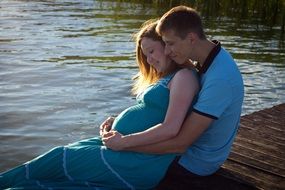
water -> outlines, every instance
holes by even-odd
[[[135,63],[134,44],[131,38],[133,34],[145,20],[158,16],[168,8],[158,9],[151,4],[119,3],[115,1],[71,0],[48,0],[44,1],[10,0],[1,0],[0,5],[0,150],[0,172],[26,161],[44,152],[53,147],[97,135],[100,123],[109,115],[118,113],[135,102],[134,97],[130,95],[131,78],[137,71]],[[246,91],[243,114],[245,114],[285,102],[285,55],[284,46],[280,45],[278,28],[269,31],[265,26],[259,26],[259,32],[255,32],[256,26],[250,23],[242,24],[237,27],[232,19],[224,17],[206,19],[207,34],[222,42],[223,46],[231,52],[238,63],[245,81]]]

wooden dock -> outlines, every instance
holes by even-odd
[[[227,178],[238,181],[242,184],[247,184],[253,188],[251,189],[277,190],[285,190],[285,103],[247,115],[246,115],[241,118],[241,125],[236,138],[230,155],[228,159],[222,167],[222,168],[218,173]]]
[[[235,140],[229,157],[218,172],[197,183],[203,183],[199,189],[208,190],[285,190],[285,103],[273,107],[256,112],[241,117],[241,122],[239,130]],[[190,190],[188,181],[193,180],[193,178],[189,179],[186,178],[176,182],[166,181],[164,184],[167,190]]]

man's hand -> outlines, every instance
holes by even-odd
[[[112,131],[114,130],[107,132],[103,134],[102,139],[103,143],[106,147],[116,151],[122,150],[127,147],[127,142],[125,140],[123,135],[116,131]]]
[[[110,131],[113,123],[115,119],[114,117],[109,117],[100,125],[100,129],[99,133],[101,137],[102,136],[106,133]]]

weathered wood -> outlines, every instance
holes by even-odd
[[[285,190],[285,103],[272,108],[259,111],[248,115],[242,116],[240,127],[232,148],[229,158],[223,165],[221,169],[207,180],[203,181],[203,186],[207,186],[206,190],[222,190],[226,189],[237,190],[254,190],[258,189],[267,190]],[[176,182],[166,181],[167,189],[189,190],[189,186],[186,179],[180,184],[176,184]]]
[[[279,176],[273,175],[270,173],[266,173],[268,172],[261,171],[256,168],[241,164],[241,163],[229,160],[228,160],[226,164],[227,165],[222,168],[225,169],[223,175],[226,177],[230,175],[232,179],[248,183],[255,187],[259,189],[272,190],[284,190],[285,184],[284,178]]]
[[[222,167],[221,174],[226,177],[240,181],[243,181],[252,185],[260,189],[267,189],[271,190],[278,189],[285,189],[285,104],[281,104],[268,109],[263,110],[241,117],[241,124],[229,158]]]

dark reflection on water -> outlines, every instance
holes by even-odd
[[[169,4],[142,3],[137,1],[128,2],[81,0],[48,0],[44,1],[2,0],[0,4],[0,135],[1,142],[0,151],[0,172],[30,159],[54,146],[65,144],[98,134],[98,126],[104,119],[111,114],[117,113],[135,102],[134,97],[130,96],[131,78],[137,71],[135,63],[134,46],[132,35],[145,20],[159,16],[169,8]],[[284,82],[285,74],[285,54],[283,42],[280,38],[280,26],[276,25],[270,27],[261,24],[251,23],[246,19],[238,21],[225,15],[215,16],[204,16],[207,35],[221,41],[225,48],[232,52],[243,74],[246,88],[246,93],[243,114],[248,113],[285,102]]]

